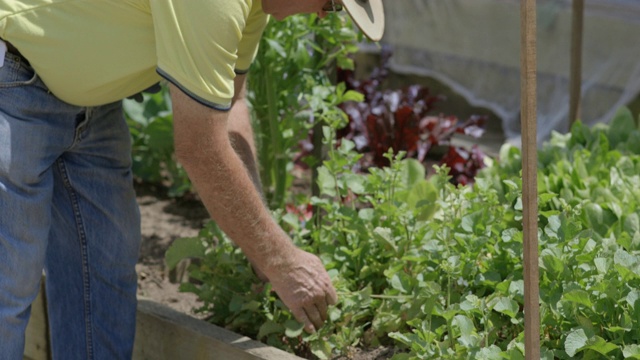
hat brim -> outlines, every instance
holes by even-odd
[[[363,33],[370,39],[374,41],[380,41],[384,33],[385,23],[384,10],[382,0],[342,0],[342,4],[353,20]]]

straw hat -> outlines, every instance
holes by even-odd
[[[383,0],[341,0],[342,4],[355,23],[368,38],[374,41],[379,41],[383,36],[385,25],[385,21],[383,5]]]

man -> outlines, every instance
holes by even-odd
[[[255,150],[244,93],[245,78],[270,12],[277,20],[296,13],[317,13],[322,16],[339,5],[327,0],[125,0],[0,0],[0,100],[0,359],[21,359],[30,306],[38,291],[43,267],[45,272],[53,357],[61,359],[130,359],[135,329],[137,275],[135,271],[140,240],[138,211],[132,186],[129,136],[120,100],[143,90],[163,78],[169,81],[173,107],[176,156],[188,173],[211,216],[236,244],[242,249],[259,273],[265,276],[292,313],[311,332],[324,324],[328,306],[337,302],[337,295],[319,258],[297,248],[271,218],[261,199],[254,162]],[[363,0],[344,0],[354,8],[371,9],[355,4]]]

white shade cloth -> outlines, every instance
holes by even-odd
[[[394,0],[391,5],[386,3],[386,31],[382,42],[392,45],[394,51],[390,66],[395,72],[430,76],[446,84],[465,97],[472,105],[488,107],[502,119],[504,132],[509,142],[520,144],[520,0]],[[635,98],[640,91],[640,0],[585,0],[582,93],[582,119],[587,125],[609,120],[618,108]],[[571,43],[571,0],[538,0],[538,140],[540,144],[549,137],[553,130],[564,132],[568,130],[570,55]]]

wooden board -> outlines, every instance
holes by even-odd
[[[133,360],[178,360],[183,359],[196,360],[203,359],[254,360],[258,359],[273,360],[297,360],[301,358],[261,343],[219,327],[191,317],[149,300],[140,299],[138,307],[136,340]]]
[[[194,318],[147,299],[139,299],[137,317],[137,327],[133,360],[196,360],[205,359],[228,360],[300,360],[301,358],[219,327]],[[33,304],[31,317],[26,333],[26,343],[24,359],[35,360],[49,360],[47,322],[45,301],[42,290]]]

